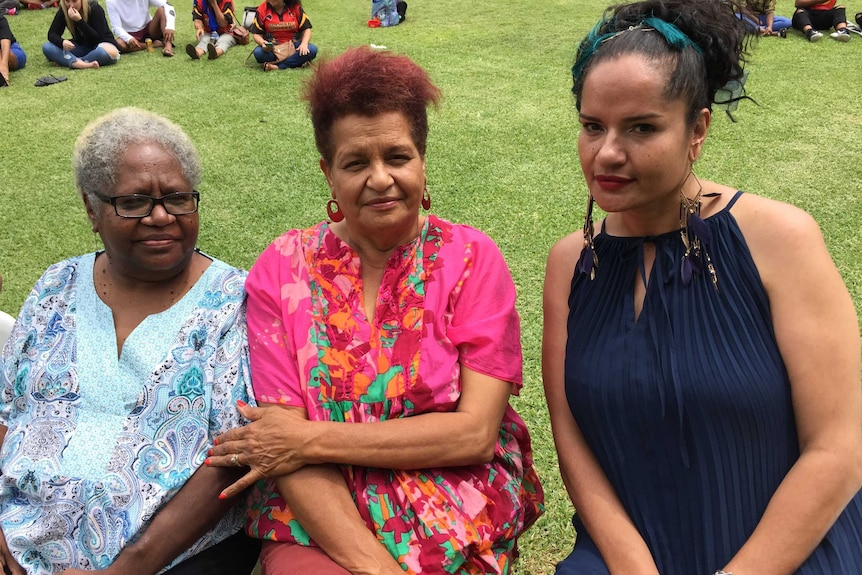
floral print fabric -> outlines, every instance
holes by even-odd
[[[8,428],[0,455],[0,524],[12,554],[30,575],[52,574],[67,568],[94,570],[106,567],[202,464],[215,436],[244,423],[236,408],[236,400],[248,400],[250,393],[244,299],[244,273],[215,259],[198,282],[181,300],[164,312],[147,317],[128,337],[118,359],[112,312],[95,294],[93,278],[94,253],[51,265],[32,290],[4,349],[0,368],[0,424]],[[236,508],[177,560],[174,564],[241,530],[245,509]]]
[[[275,241],[261,256],[249,275],[249,326],[253,384],[258,401],[305,408],[311,420],[346,422],[373,422],[431,412],[455,410],[460,394],[461,365],[511,383],[517,393],[522,379],[519,322],[515,307],[515,289],[502,255],[491,240],[478,231],[429,216],[418,239],[394,251],[385,270],[373,322],[368,322],[362,303],[362,277],[358,255],[323,223],[305,230],[291,230]],[[408,573],[509,573],[517,536],[537,518],[542,508],[542,491],[533,468],[529,436],[521,418],[508,406],[502,423],[494,459],[490,464],[437,469],[399,470],[342,466],[343,475],[368,526]],[[256,486],[248,529],[254,537],[305,544],[312,543],[270,482]]]

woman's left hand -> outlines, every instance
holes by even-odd
[[[215,438],[215,443],[204,464],[223,467],[246,466],[252,468],[249,472],[222,492],[221,498],[234,496],[261,479],[281,476],[294,472],[310,462],[303,459],[302,446],[311,436],[307,431],[309,426],[313,425],[306,417],[303,409],[272,405],[253,407],[242,402],[237,405],[241,414],[252,422],[247,425],[231,430]]]
[[[82,18],[82,17],[79,11],[74,8],[70,7],[67,12],[69,18],[75,22],[79,22]]]
[[[65,39],[62,42],[62,46],[65,51],[71,51],[75,48],[75,44],[72,41]]]

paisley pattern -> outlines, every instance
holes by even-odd
[[[461,365],[511,383],[517,392],[522,382],[519,322],[515,307],[515,289],[503,257],[494,243],[479,231],[428,216],[419,238],[393,252],[385,270],[373,321],[368,321],[363,306],[361,266],[357,254],[323,223],[309,229],[289,231],[270,246],[253,267],[248,280],[250,345],[257,400],[306,408],[310,419],[343,422],[373,422],[455,409],[460,396]],[[397,470],[342,466],[343,475],[367,525],[408,573],[502,574],[510,572],[517,538],[542,512],[542,491],[534,471],[529,436],[521,418],[509,406],[503,418],[494,460],[489,464],[437,469]],[[313,544],[271,484],[261,483],[255,489],[248,529],[254,537]]]
[[[250,391],[244,298],[245,273],[215,259],[191,291],[167,311],[147,317],[129,336],[118,359],[112,313],[96,295],[92,276],[95,253],[53,264],[38,281],[24,305],[0,361],[0,423],[8,428],[0,457],[0,523],[13,556],[32,575],[52,574],[66,568],[99,569],[106,567],[203,463],[214,436],[245,423],[236,409],[237,400],[249,401]],[[213,545],[242,528],[245,508],[236,508],[174,563]]]

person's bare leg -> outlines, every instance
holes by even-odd
[[[152,19],[148,25],[149,36],[154,40],[164,42],[163,54],[172,56],[174,55],[173,44],[171,40],[167,39],[166,34],[166,22],[165,7],[159,7],[154,14]]]

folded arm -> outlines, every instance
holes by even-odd
[[[218,499],[217,494],[237,477],[239,471],[235,469],[221,469],[202,466],[192,476],[175,496],[155,515],[150,524],[136,542],[124,548],[111,566],[101,571],[107,575],[154,575],[187,549],[217,523],[234,503],[233,499]],[[71,569],[63,571],[62,575],[82,575],[88,572]]]
[[[290,474],[277,478],[275,482],[281,495],[304,530],[331,559],[355,575],[390,575],[403,574],[403,571],[365,523],[361,516],[339,469],[332,465],[310,465]],[[305,411],[297,408],[287,408],[272,405],[273,410],[288,411],[298,419],[305,419]]]
[[[289,473],[309,464],[332,463],[399,469],[415,469],[466,465],[490,462],[493,457],[503,416],[508,405],[512,385],[462,366],[461,373],[462,393],[457,409],[452,412],[431,413],[370,423],[309,422],[292,411],[272,406],[258,408],[242,407],[242,412],[252,423],[219,436],[208,460],[209,465],[231,466],[231,454],[240,454],[240,463],[251,466],[251,472],[224,493],[233,495],[263,477],[275,477]]]

